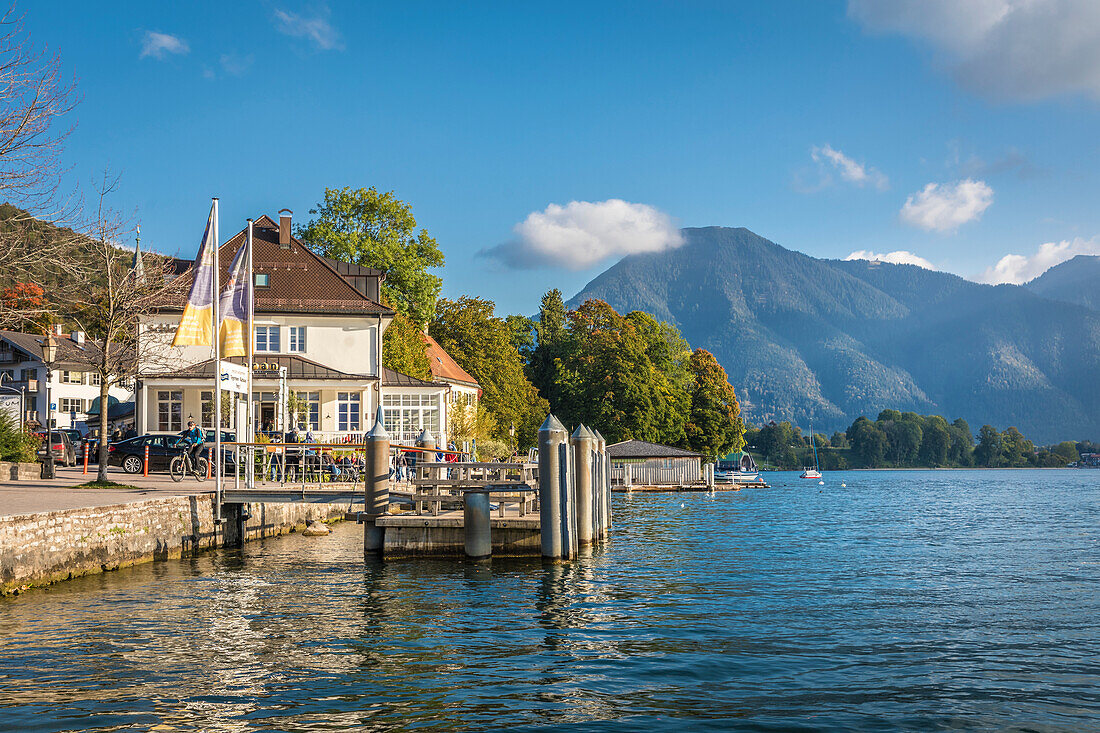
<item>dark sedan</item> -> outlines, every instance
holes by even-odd
[[[134,474],[143,472],[145,448],[149,448],[149,471],[167,471],[170,461],[185,449],[179,435],[147,434],[112,443],[108,447],[108,465],[121,467],[125,472]],[[234,466],[231,452],[223,449],[225,472],[232,472]],[[208,458],[213,446],[208,442],[201,455]]]

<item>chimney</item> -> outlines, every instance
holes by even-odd
[[[279,212],[279,243],[281,248],[286,249],[290,249],[291,237],[291,233],[292,211],[288,209],[284,209]]]
[[[54,334],[58,336],[63,335],[63,324],[58,323],[54,325]]]
[[[83,331],[73,331],[71,334],[71,340],[79,345],[83,345],[85,340],[85,335]]]

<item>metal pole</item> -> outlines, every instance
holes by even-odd
[[[252,444],[256,442],[255,435],[255,416],[252,397],[253,385],[252,367],[254,354],[254,288],[255,276],[253,270],[253,221],[250,217],[247,221],[247,269],[249,280],[247,292],[248,294],[246,362],[247,376],[246,426],[245,439],[250,445],[244,450],[247,456],[248,466],[245,472],[245,482],[248,489],[255,489],[255,448]]]
[[[375,424],[366,437],[366,447],[364,525],[364,555],[380,555],[384,547],[384,527],[377,527],[376,520],[387,513],[389,501],[389,459],[390,437],[384,428],[382,408],[379,404]]]
[[[221,515],[223,491],[222,480],[221,430],[221,355],[220,332],[220,252],[218,199],[214,197],[213,202],[213,254],[212,293],[213,343],[215,355],[215,440],[215,450],[212,459],[219,463],[214,473],[216,488],[215,522],[219,523],[223,520]]]
[[[592,544],[595,539],[595,522],[598,517],[595,504],[594,486],[599,486],[594,472],[595,446],[595,435],[581,423],[572,436],[574,472],[576,492],[577,534],[579,547]]]
[[[46,418],[47,416],[45,435],[47,451],[46,452],[46,469],[44,478],[52,479],[56,477],[55,468],[55,461],[53,453],[52,432],[53,426],[51,396],[50,392],[51,372],[51,362],[46,364]]]
[[[539,483],[541,548],[542,556],[547,559],[561,559],[563,555],[563,548],[561,526],[561,479],[560,446],[566,442],[568,434],[560,421],[550,413],[541,426],[538,434],[539,456]]]
[[[489,494],[484,491],[466,491],[464,495],[464,548],[466,556],[473,560],[484,560],[491,557],[492,550],[490,520],[490,505]]]

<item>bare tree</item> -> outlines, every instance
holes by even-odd
[[[0,247],[0,281],[7,285],[24,280],[32,281],[63,275],[60,266],[75,229],[82,228],[72,220],[80,210],[79,196],[61,196],[62,179],[66,171],[61,159],[65,141],[73,129],[60,121],[71,113],[77,101],[74,83],[63,78],[60,57],[34,45],[25,30],[22,18],[12,4],[0,17],[0,203]],[[75,224],[72,229],[43,228],[44,222],[60,225]],[[12,316],[0,307],[0,327]]]
[[[155,369],[170,358],[167,348],[155,340],[139,340],[139,320],[171,300],[183,298],[190,278],[175,278],[171,259],[147,254],[143,273],[134,272],[133,253],[119,244],[134,231],[116,212],[106,206],[107,198],[117,189],[118,179],[105,172],[101,183],[96,186],[98,205],[92,231],[77,244],[76,251],[81,263],[74,270],[73,282],[69,289],[71,316],[81,330],[86,332],[96,348],[86,350],[81,360],[83,369],[98,375],[100,390],[98,481],[107,481],[107,441],[109,390],[111,386],[133,382],[138,376],[139,365]]]

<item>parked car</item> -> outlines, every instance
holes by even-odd
[[[149,447],[149,471],[154,472],[166,472],[172,459],[183,451],[185,447],[180,436],[176,434],[147,434],[119,441],[108,445],[108,466],[119,466],[128,473],[142,473],[144,465],[145,447]],[[224,469],[227,473],[235,470],[232,452],[223,448]],[[212,451],[212,443],[208,442],[200,455],[209,459]],[[223,430],[223,440],[227,439]]]
[[[47,455],[47,446],[51,447],[55,463],[59,463],[64,466],[74,466],[77,462],[76,452],[69,436],[65,431],[55,429],[51,431],[49,443],[45,439],[45,431],[34,434],[40,439],[41,443],[38,453],[39,460],[45,462]]]
[[[71,441],[78,460],[82,460],[85,440],[79,429],[73,428],[59,428],[58,430],[68,435]]]

